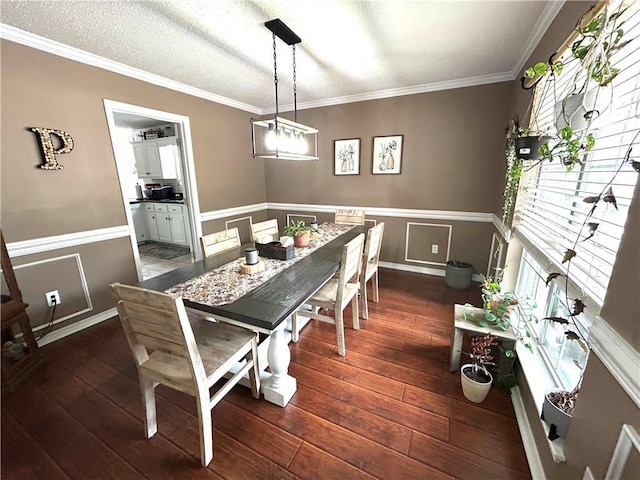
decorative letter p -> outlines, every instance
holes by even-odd
[[[71,152],[74,146],[74,142],[70,134],[64,131],[39,127],[30,128],[39,135],[43,157],[46,164],[40,165],[40,169],[51,170],[63,169],[64,167],[57,162],[55,155],[58,154],[65,154]],[[53,144],[51,134],[56,135],[62,142],[61,148],[56,149]]]

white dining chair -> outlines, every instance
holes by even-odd
[[[334,219],[334,223],[339,224],[345,224],[364,225],[365,221],[365,210],[360,210],[338,209],[335,213]]]
[[[271,219],[261,222],[255,223],[251,225],[251,239],[254,243],[262,238],[267,237],[271,237],[272,241],[279,241],[279,234],[278,223],[277,219]]]
[[[241,244],[238,227],[233,228],[210,234],[204,235],[200,238],[203,253],[203,257],[207,257],[235,247],[239,247]]]
[[[292,341],[297,342],[299,338],[298,317],[300,315],[329,323],[335,324],[336,329],[338,352],[343,357],[346,353],[344,334],[343,310],[351,303],[353,328],[359,330],[358,293],[360,285],[359,280],[361,270],[364,239],[364,234],[360,234],[344,246],[342,252],[341,266],[338,277],[333,277],[310,298],[305,303],[311,306],[311,311],[304,309],[299,309],[294,312],[292,318]],[[334,317],[320,313],[319,309],[334,311]]]
[[[362,260],[363,265],[360,280],[360,291],[362,302],[362,318],[368,319],[367,286],[368,281],[372,279],[372,298],[375,303],[379,303],[378,266],[384,229],[384,222],[381,222],[368,230]]]
[[[151,438],[157,431],[157,424],[155,400],[155,386],[162,384],[195,397],[197,406],[199,424],[201,465],[206,467],[213,458],[212,408],[248,373],[253,397],[260,398],[260,383],[257,348],[257,332],[223,323],[216,323],[201,319],[189,320],[181,297],[114,282],[111,287],[117,310],[137,367],[145,413],[144,424],[147,438]],[[240,361],[243,365],[211,396],[209,390],[235,367]]]

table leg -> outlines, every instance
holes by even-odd
[[[450,362],[450,371],[453,372],[458,370],[459,366],[462,346],[463,336],[463,330],[454,327],[452,335],[451,343]]]
[[[290,361],[290,353],[287,340],[284,332],[287,322],[283,322],[280,326],[271,333],[269,346],[267,352],[267,357],[271,374],[262,384],[262,391],[266,400],[284,408],[288,403],[297,389],[297,383],[295,378],[288,375],[288,368]]]

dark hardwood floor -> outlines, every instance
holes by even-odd
[[[494,386],[485,402],[477,406],[463,397],[458,373],[448,372],[449,347],[454,303],[480,303],[479,290],[460,291],[447,288],[442,278],[382,269],[380,304],[370,304],[370,320],[361,320],[361,330],[346,329],[347,356],[337,356],[334,325],[312,322],[301,332],[300,342],[291,346],[290,374],[297,378],[298,391],[285,409],[252,398],[248,389],[237,385],[214,410],[214,459],[207,469],[200,467],[196,406],[192,398],[161,386],[157,388],[158,434],[148,441],[143,437],[142,404],[135,366],[117,317],[41,348],[47,362],[12,394],[3,392],[1,418],[1,475],[3,479],[136,479],[375,479],[525,479],[530,475],[509,395]]]

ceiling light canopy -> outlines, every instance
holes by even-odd
[[[273,42],[275,102],[275,116],[263,119],[252,119],[252,157],[257,158],[268,158],[292,160],[318,160],[317,149],[317,129],[302,124],[297,122],[297,99],[296,76],[295,45],[301,42],[300,38],[279,19],[274,19],[264,24],[272,33]],[[292,47],[293,63],[293,86],[294,108],[294,121],[288,120],[279,116],[276,42],[276,36]]]

